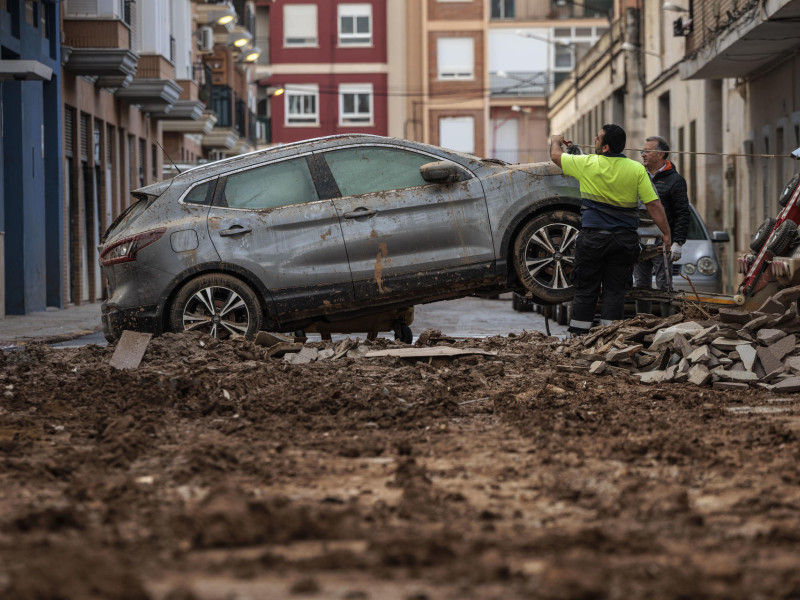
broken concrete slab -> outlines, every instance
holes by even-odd
[[[631,357],[644,348],[640,343],[632,346],[626,346],[620,349],[613,349],[608,351],[605,357],[607,362],[613,362],[623,360]]]
[[[777,360],[782,360],[784,357],[795,349],[796,341],[795,335],[791,334],[768,346],[768,350],[774,355]]]
[[[734,339],[725,337],[717,337],[711,341],[711,345],[716,348],[723,351],[730,351],[735,349],[737,345],[741,344],[741,342],[738,338]]]
[[[689,369],[688,376],[688,380],[689,382],[699,386],[704,385],[711,379],[712,375],[708,368],[703,364],[699,363],[694,365]]]
[[[706,363],[711,359],[712,355],[710,347],[708,345],[704,345],[700,347],[695,349],[687,358],[691,363]]]
[[[683,335],[676,335],[674,339],[674,347],[681,355],[684,358],[688,357],[694,350],[694,348],[686,339]]]
[[[311,358],[298,352],[296,353],[288,353],[283,356],[283,360],[291,364],[308,364],[312,362]]]
[[[757,312],[768,314],[783,314],[786,308],[781,302],[777,300],[773,297],[769,297],[758,309]]]
[[[735,347],[740,359],[741,359],[745,369],[752,372],[757,356],[756,348],[749,344],[741,344]]]
[[[280,343],[294,343],[294,337],[275,332],[259,331],[254,338],[253,343],[261,346],[270,347]]]
[[[278,358],[290,353],[297,353],[303,348],[303,344],[292,342],[281,342],[268,348],[265,353],[265,358],[272,357]]]
[[[800,300],[800,286],[795,286],[781,290],[772,296],[773,299],[781,303],[787,308],[793,302]]]
[[[784,362],[784,367],[794,373],[800,373],[800,356],[792,356],[787,358]]]
[[[311,361],[316,361],[319,356],[319,351],[315,348],[309,346],[305,346],[297,353],[301,356],[307,357]]]
[[[777,392],[796,392],[800,391],[800,376],[794,376],[782,380],[775,384],[773,390]]]
[[[752,319],[749,312],[740,309],[736,309],[721,307],[718,312],[721,322],[731,324],[736,324],[743,325]]]
[[[766,346],[773,344],[787,335],[785,332],[779,329],[763,328],[758,331],[756,338],[759,343]]]
[[[605,361],[598,360],[593,362],[592,362],[589,368],[589,373],[597,375],[601,374],[605,371],[606,365]]]
[[[665,371],[661,370],[657,370],[653,371],[650,371],[638,373],[633,374],[639,378],[641,383],[659,383],[664,381],[665,375]]]
[[[718,376],[722,381],[754,382],[758,380],[758,378],[756,374],[750,371],[739,371],[726,369],[721,367],[718,367],[712,370],[712,374]]]

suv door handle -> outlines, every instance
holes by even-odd
[[[253,230],[249,227],[244,227],[240,225],[235,225],[228,229],[219,231],[219,235],[223,237],[231,236],[240,234],[249,233]]]
[[[371,216],[377,214],[377,211],[375,210],[363,208],[359,208],[353,211],[344,213],[344,218],[349,219],[359,218],[364,217]]]

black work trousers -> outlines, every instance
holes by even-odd
[[[572,272],[574,291],[574,295],[569,332],[581,334],[585,333],[592,327],[598,300],[602,290],[601,322],[608,322],[624,318],[624,297],[631,287],[633,269],[640,252],[639,238],[636,232],[625,230],[610,231],[585,228],[580,231],[576,243],[575,266]]]

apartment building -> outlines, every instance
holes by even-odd
[[[260,60],[256,70],[258,85],[258,117],[268,135],[265,144],[285,143],[326,135],[346,133],[365,133],[381,135],[400,135],[401,115],[395,114],[391,127],[389,109],[392,93],[402,94],[402,72],[396,68],[390,74],[389,47],[402,48],[403,12],[402,3],[379,0],[356,2],[337,0],[275,0],[271,2],[256,2],[256,18],[259,32],[268,27],[267,41],[269,50],[269,60]],[[396,49],[393,56],[403,62]]]
[[[186,0],[65,0],[60,3],[63,38],[63,211],[62,302],[56,305],[99,301],[103,295],[102,279],[95,249],[111,221],[131,204],[131,191],[175,174],[177,169],[253,149],[250,115],[255,104],[249,73],[252,63],[247,60],[254,36],[246,27],[254,22],[251,3],[241,2],[239,13],[231,2],[208,3]]]
[[[60,207],[62,194],[60,153],[61,137],[61,49],[58,4],[54,2],[11,0],[0,0],[0,232],[0,316],[42,310],[49,305],[59,305],[61,297],[62,216]]]

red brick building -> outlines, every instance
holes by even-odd
[[[339,0],[277,0],[256,3],[259,23],[269,23],[269,63],[260,72],[259,82],[260,88],[259,117],[268,123],[270,143],[283,143],[332,134],[357,132],[384,135],[388,135],[388,112],[387,17],[386,0],[363,0],[359,2]]]

